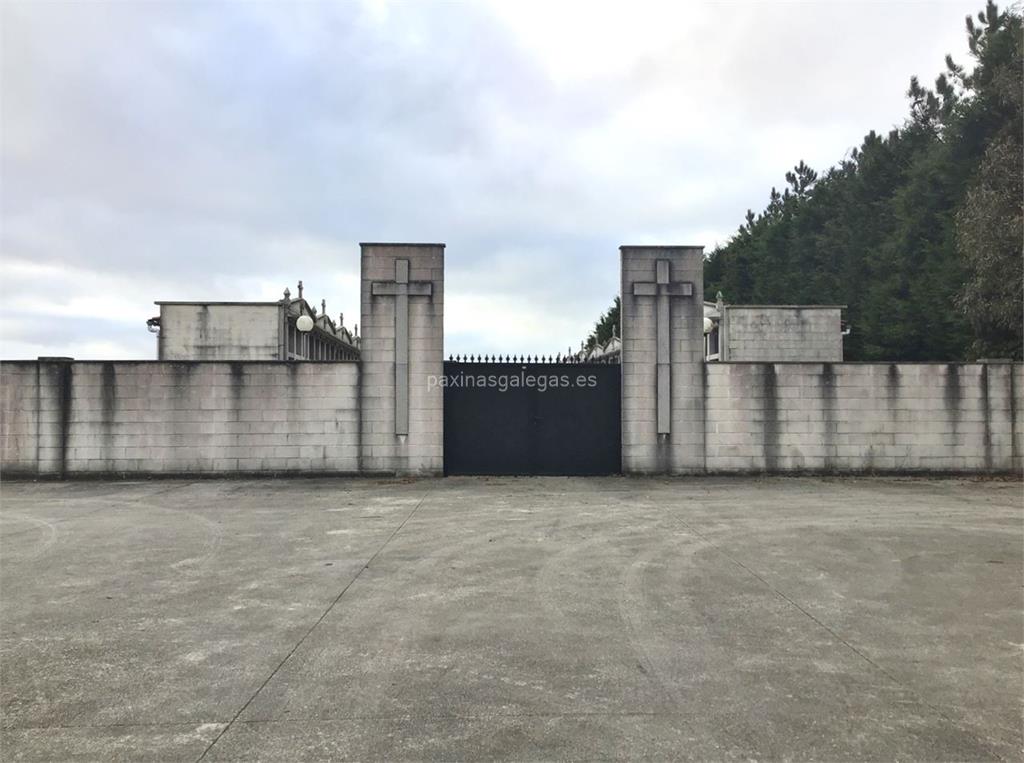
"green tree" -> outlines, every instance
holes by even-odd
[[[619,297],[615,297],[612,307],[606,312],[602,314],[600,318],[596,323],[594,329],[588,337],[586,341],[586,348],[591,349],[598,344],[603,344],[609,340],[614,335],[618,335],[620,322],[620,311],[621,301]]]
[[[977,92],[965,118],[965,129],[978,133],[992,133],[956,217],[957,249],[969,273],[957,300],[973,329],[972,355],[1022,358],[1024,299],[1024,260],[1021,249],[1024,232],[1024,181],[1022,99],[1024,84],[1020,19],[1000,12],[990,3],[976,25],[969,16],[967,20],[970,48],[980,63],[968,82]]]
[[[771,189],[766,208],[758,214],[749,210],[733,238],[709,254],[705,264],[705,294],[721,291],[730,303],[844,303],[852,332],[844,344],[847,360],[958,360],[987,355],[1021,357],[1024,262],[1022,255],[1022,74],[1022,20],[1019,10],[1001,11],[990,1],[983,12],[967,19],[967,35],[974,67],[969,71],[947,55],[945,71],[927,88],[914,76],[908,88],[909,114],[903,125],[884,136],[872,132],[836,166],[819,175],[801,161],[787,175],[784,190]]]

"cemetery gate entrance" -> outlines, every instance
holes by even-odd
[[[621,470],[621,378],[619,362],[604,363],[547,361],[537,358],[450,360],[444,363],[444,473],[451,475],[591,475],[618,474]]]

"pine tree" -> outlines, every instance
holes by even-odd
[[[929,89],[912,76],[908,90],[909,114],[905,124],[883,136],[871,131],[858,149],[819,177],[801,161],[787,176],[784,192],[772,189],[763,213],[749,211],[734,237],[707,256],[705,272],[705,293],[723,292],[727,302],[794,302],[846,304],[852,331],[844,343],[847,360],[958,360],[985,355],[1021,358],[1024,269],[1022,254],[1022,70],[1022,22],[1019,10],[1002,12],[990,1],[984,11],[967,19],[968,42],[975,65],[970,72],[947,55],[946,69]]]

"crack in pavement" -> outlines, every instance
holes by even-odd
[[[916,690],[843,637],[835,630],[751,568],[731,555],[711,539],[673,512],[671,516],[680,525],[695,536],[707,542],[712,550],[757,580],[772,592],[828,633],[839,643],[907,693],[919,704],[928,708],[959,731],[970,737],[981,746],[985,747],[995,759],[1001,761],[1005,759],[994,750],[991,741],[980,736],[973,730],[965,727],[954,718],[921,696]]]
[[[388,545],[414,516],[426,500],[428,493],[424,494],[409,513],[376,551],[371,556],[331,602],[317,619],[260,685],[197,759],[195,763],[200,763],[217,743],[228,731],[262,691],[297,651],[313,632],[324,620],[352,586],[370,566]]]

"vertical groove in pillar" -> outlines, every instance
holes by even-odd
[[[395,431],[396,435],[407,435],[409,430],[409,341],[408,298],[407,289],[401,289],[396,297],[395,316]],[[399,258],[396,262],[396,283],[402,285],[409,283],[409,260]]]
[[[670,307],[669,296],[665,288],[669,282],[669,260],[658,260],[656,264],[657,302],[657,344],[656,348],[657,384],[657,434],[669,434],[671,430],[671,378]]]

